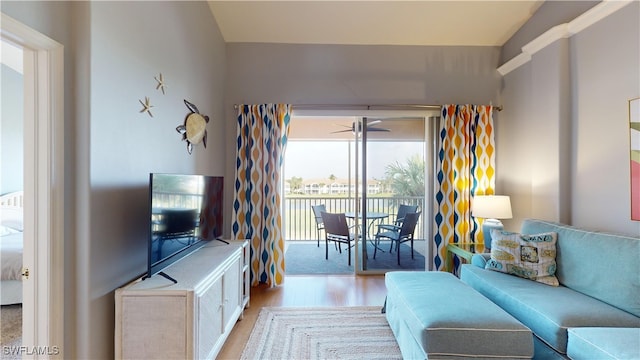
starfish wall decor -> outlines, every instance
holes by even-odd
[[[154,107],[151,103],[149,97],[145,97],[144,100],[145,101],[139,100],[140,104],[144,107],[140,110],[140,113],[147,113],[150,117],[154,117],[150,109]],[[164,96],[166,93],[167,83],[166,85],[165,80],[162,73],[159,73],[159,75],[154,77],[154,79],[157,83],[156,90],[161,90]]]
[[[144,112],[148,113],[150,117],[153,117],[153,115],[151,112],[151,108],[155,106],[151,105],[150,100],[148,97],[145,97],[145,101],[139,100],[140,104],[144,107],[140,110],[140,113],[144,113]]]
[[[163,77],[162,73],[159,73],[159,76],[154,78],[157,82],[156,90],[160,89],[162,91],[163,95],[165,94],[165,90],[167,87],[167,86]]]

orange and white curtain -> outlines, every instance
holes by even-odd
[[[292,106],[284,104],[262,104],[260,105],[242,105],[238,106],[237,125],[237,150],[234,192],[232,234],[234,239],[249,239],[251,255],[250,265],[252,287],[264,282],[272,287],[282,284],[284,279],[284,240],[282,226],[281,201],[282,197],[280,184],[281,168],[288,135]]]
[[[471,204],[474,195],[487,195],[494,194],[495,186],[495,148],[493,118],[493,108],[489,105],[446,105],[442,107],[439,131],[437,137],[439,144],[436,173],[436,187],[434,205],[435,250],[433,255],[434,269],[443,270],[446,259],[446,247],[448,243],[469,242],[483,242],[480,219],[476,219],[471,216]]]

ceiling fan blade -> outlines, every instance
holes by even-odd
[[[361,132],[362,128],[362,124],[360,123],[353,122],[351,126],[347,126],[342,124],[335,124],[346,128],[345,130],[336,131],[330,132],[333,133],[339,133],[350,132],[355,133],[356,131],[356,127],[358,128],[358,132]],[[367,131],[376,132],[390,132],[390,130],[389,129],[373,127],[375,126],[372,126],[382,122],[381,120],[373,120],[375,121],[368,122],[367,125]]]
[[[390,130],[385,128],[369,127],[367,127],[367,131],[370,132],[390,132]]]
[[[352,126],[349,126],[341,124],[335,124],[338,126],[345,128],[345,130],[341,130],[330,132],[333,133],[338,133],[349,132],[353,132],[354,130],[353,123]]]
[[[386,129],[376,128],[373,126],[375,125],[382,122],[381,120],[373,120],[375,121],[368,122],[366,127],[368,131],[390,131]],[[358,123],[354,122],[353,124],[352,122],[352,129],[354,132],[357,124],[358,131],[362,131],[362,123]]]

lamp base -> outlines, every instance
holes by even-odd
[[[491,230],[495,229],[498,230],[503,230],[504,227],[501,221],[496,219],[485,219],[482,228],[484,239],[485,248],[485,252],[489,252],[491,248],[491,243],[492,239],[491,234]]]

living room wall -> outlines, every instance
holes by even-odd
[[[633,2],[572,36],[560,39],[532,55],[529,61],[504,76],[500,100],[505,107],[497,126],[498,186],[512,197],[514,219],[505,221],[505,227],[517,230],[522,219],[532,217],[563,222],[591,229],[640,236],[640,222],[630,220],[630,190],[628,100],[640,95],[640,3]]]
[[[233,104],[281,103],[302,104],[442,104],[448,103],[499,104],[497,100],[500,78],[496,70],[499,57],[499,47],[464,47],[336,45],[270,44],[228,43],[227,50],[226,118],[230,125],[226,129],[226,136],[231,139],[236,137],[236,114]],[[226,164],[226,176],[230,179],[234,176],[235,158],[229,155]],[[229,141],[226,152],[235,155],[235,144]],[[500,122],[501,114],[495,113],[495,120]],[[229,198],[233,195],[228,192],[225,197]]]
[[[150,172],[193,173],[222,176],[224,169],[223,160],[225,156],[223,110],[225,66],[225,44],[206,2],[3,2],[1,11],[65,45],[65,218],[65,343],[63,349],[66,358],[108,359],[114,357],[114,290],[144,273],[147,259],[146,243],[148,234],[148,181]],[[210,116],[207,148],[197,145],[192,156],[187,153],[186,144],[175,130],[189,111],[183,103],[184,98],[196,104],[201,112]],[[140,112],[145,96],[151,98],[153,117]],[[156,87],[159,73],[163,74],[167,87],[165,96]]]
[[[161,2],[91,2],[91,54],[90,58],[91,80],[90,177],[91,195],[88,206],[91,210],[89,236],[91,243],[80,248],[82,258],[87,257],[90,269],[83,281],[88,296],[86,312],[97,324],[86,322],[91,332],[79,333],[78,339],[89,357],[112,355],[113,343],[100,340],[113,338],[113,290],[144,273],[147,260],[148,214],[148,181],[150,172],[159,172],[216,175],[223,175],[224,141],[224,124],[221,120],[224,94],[225,44],[206,2]],[[187,152],[186,144],[176,130],[190,111],[184,104],[185,99],[196,105],[200,112],[209,116],[207,149],[198,144],[191,155]],[[146,96],[154,103],[153,117],[139,111]],[[166,94],[162,94],[155,79],[161,72],[167,85]]]
[[[506,43],[502,46],[500,60],[500,64],[505,63],[521,53],[522,47],[544,33],[549,29],[557,25],[568,23],[577,17],[601,2],[600,0],[554,0],[552,1],[545,1],[536,11],[527,22],[520,27]]]

